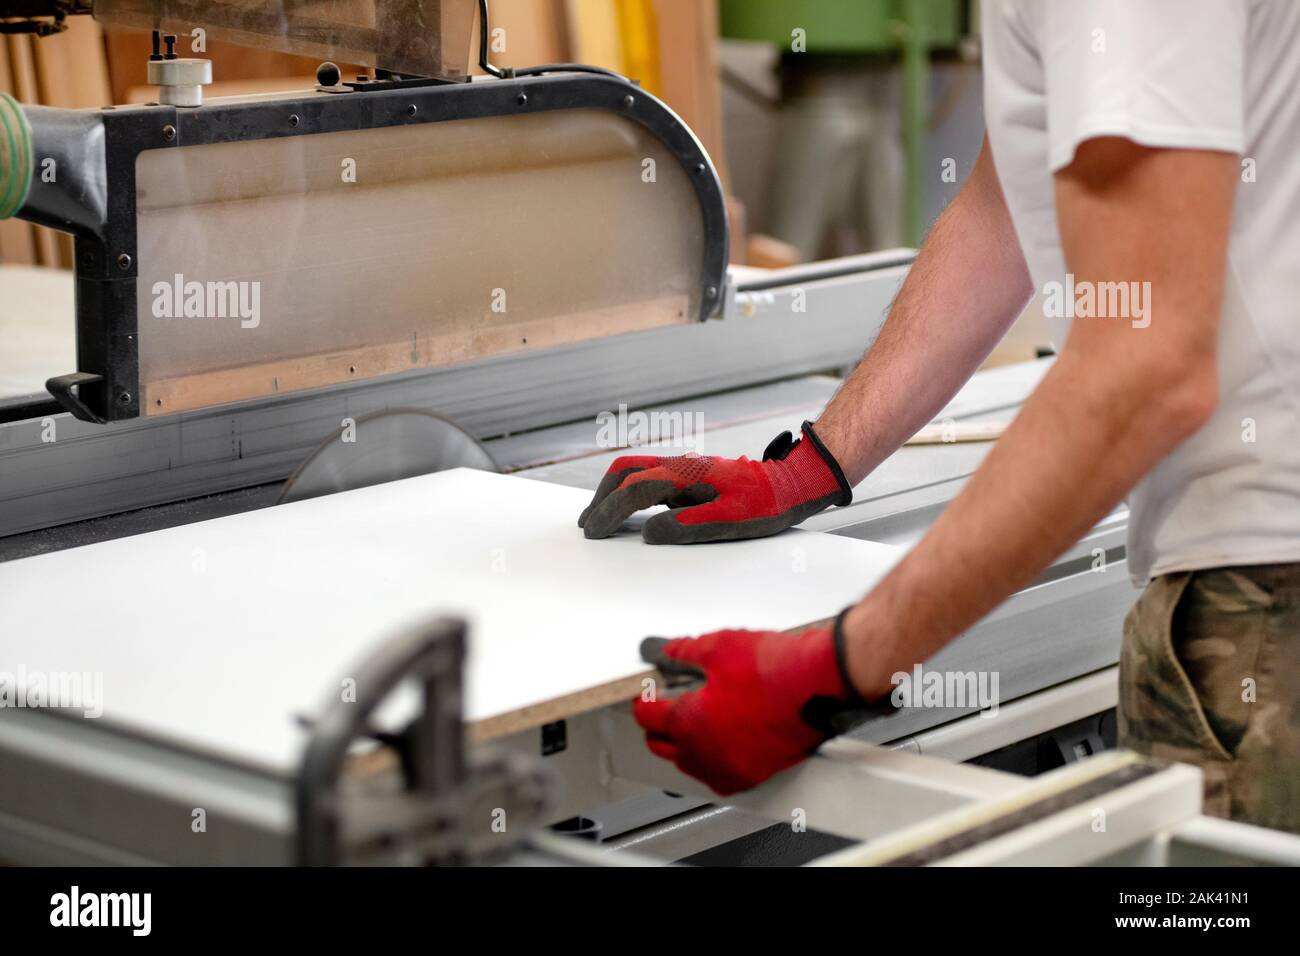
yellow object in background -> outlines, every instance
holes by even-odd
[[[603,67],[624,73],[623,47],[618,11],[615,4],[607,0],[566,0],[565,9],[572,60]]]
[[[647,92],[662,98],[660,40],[656,0],[566,0],[566,12],[573,57],[578,62],[588,63],[614,70],[640,83]]]
[[[639,81],[644,89],[658,97],[662,96],[658,25],[654,0],[615,0],[622,53],[624,75]]]

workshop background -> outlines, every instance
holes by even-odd
[[[859,603],[940,521],[1054,365],[1040,303],[1031,303],[981,369],[960,384],[929,372],[990,343],[978,330],[999,315],[985,258],[921,325],[933,355],[894,355],[868,380],[875,436],[846,475],[813,426],[879,332],[930,228],[959,235],[988,223],[956,198],[984,139],[978,0],[0,0],[0,174],[0,250],[0,871],[11,864],[709,864],[1202,865],[1300,862],[1300,839],[1242,823],[1218,780],[1187,764],[1119,749],[1121,631],[1147,572],[1129,559],[1129,505],[1120,501],[959,637],[895,675],[889,707],[858,708],[838,693],[836,614]],[[770,701],[773,720],[741,708],[731,726],[772,731],[788,764],[832,730],[839,738],[782,777],[760,734],[710,735],[710,700]],[[979,541],[1041,540],[1055,512],[993,510],[944,551],[970,557]],[[752,675],[788,653],[805,677],[758,694],[727,690],[731,659]],[[1096,443],[1166,391],[1163,376],[1108,410]],[[758,635],[715,637],[673,662],[658,635],[710,634],[725,627]],[[737,772],[711,790],[712,762]]]
[[[717,166],[729,197],[732,263],[769,268],[900,246],[917,247],[974,162],[984,130],[976,0],[649,0],[493,0],[493,61],[502,66],[574,61],[606,66],[635,79],[674,109],[698,135]],[[23,102],[74,108],[149,101],[156,94],[144,76],[150,41],[146,32],[104,27],[89,17],[72,17],[63,34],[38,40],[30,35],[0,36],[0,88]],[[204,54],[218,65],[218,79],[206,92],[212,97],[311,87],[315,82],[316,59],[210,41]],[[72,238],[45,228],[13,219],[0,221],[0,263],[70,269]],[[6,336],[42,337],[19,352],[45,369],[67,365],[73,349],[72,329],[34,329],[0,305],[0,325]],[[1046,328],[1035,302],[985,366],[1031,359],[1049,346]],[[27,279],[42,296],[65,295],[69,288],[34,271]],[[28,381],[18,369],[0,367],[0,380]],[[366,66],[344,65],[345,72],[364,72]]]

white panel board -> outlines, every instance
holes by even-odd
[[[693,634],[726,626],[789,628],[830,616],[865,592],[899,556],[894,548],[834,535],[795,531],[756,541],[678,547],[646,546],[635,532],[589,542],[575,524],[589,492],[543,482],[461,469],[0,564],[0,671],[103,673],[104,721],[251,763],[285,770],[297,761],[304,738],[297,716],[314,714],[368,649],[412,622],[441,613],[464,615],[471,625],[465,717],[482,738],[611,702],[590,695],[601,687],[630,698],[627,683],[646,671],[637,654],[642,636]]]

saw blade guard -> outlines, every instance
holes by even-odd
[[[440,84],[430,81],[210,99],[194,109],[154,104],[93,112],[22,107],[33,128],[78,159],[79,178],[60,177],[58,194],[33,191],[19,217],[54,225],[76,235],[78,364],[75,394],[56,376],[49,391],[78,418],[97,422],[170,414],[432,370],[699,322],[719,312],[724,295],[728,242],[726,205],[716,171],[695,135],[662,103],[624,78],[570,73]]]

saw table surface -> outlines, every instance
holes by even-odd
[[[295,766],[306,736],[301,719],[317,714],[368,650],[408,625],[443,613],[465,616],[471,628],[464,715],[475,740],[511,733],[635,696],[648,670],[637,654],[641,637],[694,634],[726,626],[789,628],[831,616],[864,593],[899,558],[897,548],[836,535],[796,530],[761,540],[680,547],[648,546],[632,529],[604,541],[585,540],[575,520],[591,493],[557,484],[460,469],[2,563],[0,566],[0,666],[9,671],[103,673],[103,721],[144,737],[175,742],[279,773]]]

